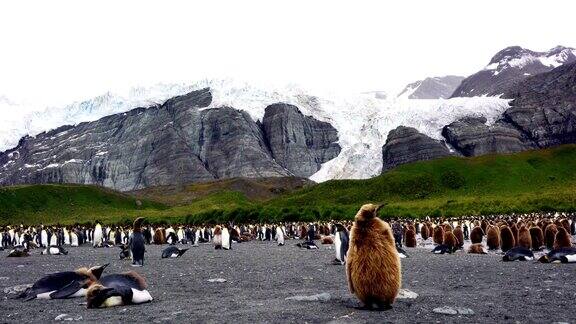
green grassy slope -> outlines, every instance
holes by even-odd
[[[119,221],[123,219],[128,222],[131,216],[143,211],[154,211],[158,212],[168,208],[160,203],[139,199],[110,190],[94,186],[74,185],[26,185],[24,186],[0,187],[0,223],[22,222],[28,224],[49,223],[56,223],[69,224],[77,222],[89,222],[95,219]]]
[[[537,210],[574,210],[576,206],[576,145],[567,145],[550,149],[531,151],[508,155],[491,155],[472,158],[448,158],[431,161],[419,162],[401,166],[381,176],[366,180],[331,181],[287,195],[271,202],[274,206],[315,206],[320,209],[330,205],[339,206],[357,205],[367,201],[388,203],[381,213],[390,216],[395,215],[410,216],[480,214],[512,212],[525,212]]]
[[[167,190],[155,188],[135,193],[143,203],[137,207],[135,198],[90,186],[25,186],[0,189],[0,223],[21,221],[30,222],[68,222],[91,220],[97,218],[112,221],[124,221],[137,215],[147,216],[150,221],[187,222],[223,221],[233,219],[240,221],[306,220],[340,218],[352,218],[359,205],[369,202],[389,204],[380,213],[384,216],[418,217],[427,215],[440,216],[561,210],[566,211],[576,211],[576,145],[566,145],[550,149],[531,151],[508,155],[494,155],[471,158],[449,158],[403,165],[383,175],[367,180],[334,180],[297,190],[292,187],[282,194],[264,195],[257,189],[258,195],[251,194],[249,189],[255,185],[249,181],[232,181],[233,185],[217,183]],[[155,203],[148,199],[159,200],[166,204]]]

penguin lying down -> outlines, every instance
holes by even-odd
[[[60,246],[50,246],[41,252],[41,255],[67,255],[68,253],[69,252],[62,247]]]
[[[24,302],[34,299],[60,299],[86,296],[87,289],[100,278],[104,270],[109,264],[104,264],[106,265],[93,267],[89,269],[85,268],[81,268],[74,271],[59,272],[47,275],[35,282],[32,287],[28,289],[18,296],[18,298],[24,298]]]
[[[438,244],[432,251],[432,253],[437,254],[444,254],[446,253],[451,254],[455,252],[456,252],[457,249],[454,247],[449,246],[444,244]]]
[[[507,251],[503,257],[503,261],[529,261],[534,260],[534,255],[532,251],[526,248],[522,247],[516,247]]]
[[[93,284],[88,290],[86,295],[88,308],[101,308],[119,306],[134,304],[140,304],[152,301],[154,299],[146,289],[147,286],[144,278],[134,271],[125,273],[108,275],[101,278],[98,283]]]
[[[170,246],[163,250],[162,254],[162,258],[177,258],[182,256],[188,249],[189,248],[184,249],[180,249],[175,246]]]
[[[300,247],[298,248],[314,249],[318,249],[318,246],[312,241],[306,241],[302,243],[297,243],[296,246]]]
[[[7,256],[8,257],[26,257],[30,256],[29,250],[26,248],[22,246],[15,246],[9,253]]]
[[[551,263],[555,262],[568,263],[572,263],[576,262],[576,248],[572,247],[568,247],[566,248],[560,248],[552,250],[546,254],[539,258],[538,262],[539,261],[543,263]]]

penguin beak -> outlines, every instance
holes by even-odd
[[[104,270],[108,265],[109,267],[109,263],[108,263],[101,266],[92,268],[91,271],[94,276],[99,280]]]

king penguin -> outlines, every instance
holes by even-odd
[[[101,224],[98,222],[97,222],[94,229],[93,234],[93,247],[101,247],[103,242],[104,236],[103,230]]]
[[[134,266],[144,266],[145,241],[144,237],[142,233],[142,224],[145,218],[139,217],[134,221],[133,228],[133,232],[130,238],[130,243],[129,243],[133,261],[132,264]]]
[[[133,304],[140,304],[152,301],[153,299],[149,292],[146,290],[147,286],[144,278],[134,271],[121,274],[113,274],[102,277],[99,282],[91,286],[88,290],[86,295],[87,305],[88,308],[100,308],[118,306]]]
[[[50,274],[36,281],[31,288],[29,288],[17,297],[22,298],[26,301],[34,299],[60,299],[78,297],[82,297],[86,295],[87,289],[90,285],[97,281],[101,276],[108,264],[104,264],[106,265],[93,267],[89,269],[85,268],[81,268],[74,271],[61,272]]]
[[[178,247],[174,246],[170,246],[163,250],[162,254],[162,258],[178,258],[182,256],[188,249],[189,248],[183,249],[179,249]]]
[[[335,247],[336,259],[335,261],[341,264],[345,264],[349,245],[349,234],[346,228],[341,224],[336,224],[335,227],[336,227],[334,243]]]

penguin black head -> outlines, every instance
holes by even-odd
[[[142,226],[143,223],[145,219],[143,217],[139,217],[134,221],[133,226],[133,231],[136,232],[141,232]]]
[[[104,270],[110,264],[105,264],[101,266],[96,266],[91,268],[88,270],[96,279],[100,279],[101,276]]]
[[[99,284],[94,284],[88,289],[86,297],[87,303],[87,308],[98,308],[111,296],[111,292],[115,289],[111,288],[107,288]]]

